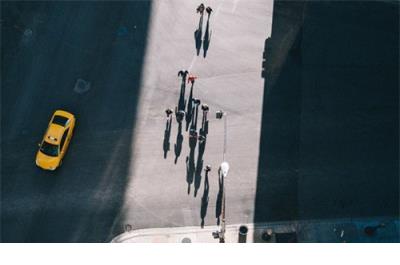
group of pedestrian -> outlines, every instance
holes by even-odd
[[[204,14],[204,10],[206,10],[207,14],[210,16],[212,11],[213,11],[211,7],[209,5],[206,9],[205,6],[202,2],[197,8],[196,11],[202,15]]]
[[[206,140],[206,136],[208,131],[208,124],[207,115],[209,108],[207,104],[202,104],[201,109],[203,113],[202,126],[198,134],[197,129],[198,108],[201,104],[201,100],[193,97],[193,89],[195,81],[198,77],[190,73],[186,70],[180,70],[177,75],[182,78],[180,97],[178,104],[175,108],[175,114],[177,122],[180,123],[184,120],[185,116],[187,119],[187,131],[190,124],[189,138],[195,138],[202,143]],[[189,97],[187,100],[184,99],[185,95],[185,85],[186,81],[191,84],[191,89]],[[165,112],[167,116],[167,121],[170,121],[174,112],[172,108],[166,108]],[[185,110],[186,106],[187,102],[187,110]]]
[[[206,9],[203,3],[198,6],[196,10],[200,15],[199,23],[197,28],[194,33],[195,43],[197,54],[198,55],[200,54],[200,50],[203,45],[203,54],[204,58],[206,57],[210,42],[211,38],[211,33],[209,25],[210,25],[210,17],[213,10],[209,5]],[[205,33],[204,34],[204,39],[203,36],[203,24],[204,10],[208,14]]]
[[[198,77],[187,70],[179,70],[178,75],[181,79],[180,94],[178,103],[174,110],[168,107],[165,111],[167,118],[165,137],[169,139],[169,134],[171,129],[171,123],[174,113],[179,127],[177,141],[175,145],[176,163],[180,152],[183,139],[181,132],[182,128],[182,124],[186,119],[186,131],[188,131],[188,138],[190,153],[186,159],[188,194],[190,193],[190,187],[193,182],[195,187],[194,196],[195,196],[200,185],[201,177],[201,173],[203,169],[203,155],[207,139],[208,131],[208,114],[210,107],[206,104],[201,104],[201,99],[193,97],[193,91],[194,85]],[[201,15],[199,29],[195,32],[196,42],[199,36],[201,41],[202,20],[204,12],[208,13],[208,18],[206,31],[206,35],[204,41],[204,58],[206,55],[206,49],[208,49],[209,39],[209,20],[210,16],[213,11],[210,6],[206,7],[202,2],[195,10]],[[208,198],[208,174],[211,170],[211,165],[207,164],[204,168],[205,173],[204,192],[202,197],[201,214],[202,221],[200,226],[204,227],[204,218],[207,212]],[[202,116],[200,129],[197,125],[199,111],[199,107],[201,108]],[[168,145],[164,144],[164,158],[166,158],[166,153],[169,149],[169,140]],[[190,84],[190,90],[188,98],[186,98],[186,84]],[[197,161],[196,166],[194,157],[196,146],[198,147]]]

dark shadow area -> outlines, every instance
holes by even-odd
[[[197,57],[200,53],[202,42],[202,33],[203,21],[204,13],[201,13],[200,16],[198,27],[194,32],[195,44],[197,55]]]
[[[188,131],[189,126],[192,120],[193,112],[193,93],[194,81],[191,85],[189,97],[187,101],[187,109],[185,117],[186,121],[186,131]]]
[[[186,177],[186,181],[188,185],[187,193],[190,194],[190,190],[191,184],[192,184],[194,179],[195,165],[195,156],[194,158],[195,153],[195,149],[197,142],[197,141],[196,137],[194,137],[190,136],[189,139],[190,151],[189,156],[186,157],[186,166],[187,172]]]
[[[219,188],[216,201],[216,209],[215,214],[217,221],[217,225],[220,225],[220,219],[222,211],[222,204],[223,190],[224,180],[219,171],[218,172],[218,186]]]
[[[124,230],[118,218],[123,204],[131,153],[139,87],[142,73],[143,57],[145,53],[148,25],[152,1],[100,2],[78,2],[50,1],[42,2],[2,1],[1,88],[1,142],[2,154],[10,154],[1,158],[1,242],[106,242]],[[37,144],[41,139],[52,114],[57,109],[65,109],[75,114],[78,122],[62,167],[53,172],[46,172],[35,167]],[[90,90],[77,92],[74,87],[78,77],[90,83]]]
[[[399,208],[398,131],[399,49],[399,7],[398,3],[353,1],[342,2],[332,1],[275,1],[273,17],[271,38],[266,40],[262,75],[265,79],[260,148],[254,222],[264,222],[286,220],[387,216],[399,216]]]
[[[175,154],[175,158],[174,163],[176,164],[179,157],[181,153],[182,149],[183,138],[182,131],[182,122],[179,122],[178,125],[178,131],[176,139],[176,143],[174,147]]]
[[[207,55],[207,51],[208,51],[211,39],[211,31],[209,29],[209,24],[210,16],[209,14],[207,21],[206,28],[204,36],[203,45],[203,57],[205,58]]]
[[[206,143],[206,137],[204,127],[206,116],[205,117],[205,112],[203,112],[203,120],[202,127],[199,134],[198,139],[199,144],[198,145],[198,156],[196,166],[195,176],[194,185],[195,189],[194,193],[194,197],[196,197],[198,189],[199,189],[202,177],[201,174],[203,167],[203,157],[205,149]]]
[[[196,169],[194,183],[195,190],[194,195],[196,197],[198,189],[199,189],[201,181],[201,173],[203,166],[203,157],[205,149],[207,139],[208,127],[207,112],[208,114],[208,106],[206,105],[202,105],[203,114],[202,121],[202,126],[199,131],[198,142],[198,157],[196,165]],[[206,106],[206,109],[203,108]]]
[[[167,154],[170,149],[170,137],[171,131],[172,119],[172,115],[170,115],[167,119],[166,123],[166,127],[164,133],[163,147],[164,155],[164,159],[168,158],[167,157]],[[178,135],[179,137],[179,132]],[[179,124],[181,124],[180,122]],[[175,149],[176,151],[176,148]]]
[[[198,196],[197,195],[198,190],[200,187],[202,177],[201,175],[203,167],[203,162],[204,164],[203,157],[203,152],[205,152],[200,150],[200,149],[205,150],[202,148],[200,148],[204,145],[201,143],[199,143],[199,151],[197,159],[195,172],[194,177],[194,197]]]
[[[205,173],[204,187],[203,194],[201,200],[201,210],[200,214],[201,218],[201,226],[203,229],[204,225],[204,220],[206,216],[208,207],[209,197],[209,182],[208,177],[209,171],[206,170]]]
[[[203,164],[202,155],[198,156],[197,163],[197,170],[194,161],[194,151],[195,153],[198,138],[197,127],[197,118],[199,114],[199,104],[201,103],[199,99],[193,99],[194,106],[192,112],[194,116],[192,121],[192,125],[190,126],[189,135],[189,143],[190,153],[188,157],[186,157],[186,169],[187,167],[186,181],[188,184],[188,194],[190,194],[190,185],[192,184],[195,177],[201,179],[201,167],[199,174],[198,166]],[[194,195],[196,197],[199,183],[195,182],[194,184],[195,188]]]

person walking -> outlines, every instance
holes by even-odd
[[[188,79],[188,84],[190,82],[191,84],[195,84],[194,83],[197,78],[197,76],[190,74],[189,75],[187,81]]]
[[[186,70],[181,70],[178,72],[178,76],[181,77],[182,77],[182,82],[183,84],[186,80],[187,74],[188,76],[188,71]]]
[[[206,11],[208,15],[209,16],[210,16],[212,11],[213,11],[211,7],[209,5],[206,9]]]
[[[167,116],[167,120],[169,117],[173,112],[173,110],[169,108],[168,107],[165,111]]]
[[[196,12],[201,14],[202,15],[203,15],[205,7],[203,3],[202,3],[197,7]]]

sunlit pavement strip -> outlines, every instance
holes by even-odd
[[[366,242],[399,242],[399,220],[391,218],[381,217],[382,218],[354,219],[314,220],[294,222],[283,222],[252,224],[244,224],[248,229],[247,235],[241,235],[239,240],[239,229],[241,225],[227,225],[225,238],[227,243],[236,243],[240,242],[245,243],[270,243],[285,242],[279,237],[292,236],[288,241],[303,243],[312,242],[339,242],[346,243],[357,242],[361,243]],[[160,228],[135,230],[121,234],[112,240],[112,243],[214,243],[218,243],[219,239],[212,236],[213,232],[217,231],[220,228],[216,226],[209,226],[202,229],[194,227]],[[377,229],[374,235],[367,235],[363,230],[369,226],[373,227],[384,223],[384,227]],[[265,232],[271,237],[262,239]]]
[[[250,223],[253,219],[255,190],[256,186],[260,128],[264,80],[261,76],[264,45],[266,38],[270,36],[272,17],[273,1],[254,0],[247,3],[241,2],[212,0],[203,2],[206,7],[211,6],[214,10],[210,18],[211,41],[205,58],[203,54],[203,45],[197,57],[194,33],[198,26],[200,17],[195,11],[200,2],[179,0],[169,1],[153,1],[137,113],[137,117],[132,148],[132,158],[130,166],[129,181],[125,193],[125,202],[120,214],[119,226],[130,225],[135,229],[162,227],[200,226],[201,203],[204,190],[204,170],[202,174],[196,198],[194,194],[194,180],[190,185],[189,195],[186,174],[186,158],[189,154],[188,135],[185,121],[182,129],[183,140],[181,153],[175,165],[174,146],[176,142],[178,126],[174,115],[169,142],[170,149],[164,160],[163,144],[166,121],[165,108],[174,109],[178,102],[181,82],[177,75],[180,70],[189,70],[198,77],[194,85],[193,96],[209,106],[209,132],[203,160],[203,166],[209,164],[213,167],[209,177],[209,201],[205,218],[205,226],[217,224],[217,196],[219,189],[217,171],[221,162],[224,138],[224,122],[215,118],[215,111],[222,110],[228,113],[228,133],[226,158],[231,166],[229,177],[226,181],[227,188],[227,219],[234,223]],[[207,23],[207,14],[203,14],[203,41]],[[189,97],[190,86],[186,85],[185,100]],[[197,166],[198,148],[195,149],[195,162]],[[201,124],[202,114],[200,109],[198,123]]]

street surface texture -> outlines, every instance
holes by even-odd
[[[225,183],[227,191],[227,219],[232,223],[252,222],[256,184],[263,88],[264,81],[261,76],[262,56],[265,38],[269,36],[271,24],[273,1],[205,1],[204,5],[214,8],[209,20],[206,12],[200,25],[201,15],[195,12],[197,5],[192,1],[177,1],[154,1],[152,8],[152,19],[149,31],[144,67],[144,72],[132,149],[133,159],[130,164],[129,179],[124,198],[124,206],[117,225],[128,225],[135,229],[157,227],[201,226],[204,217],[203,225],[216,225],[222,209],[221,192],[218,176],[218,167],[223,160],[224,120],[216,119],[215,111],[222,110],[227,113],[227,147],[225,159],[230,163],[230,170]],[[178,122],[173,114],[169,138],[164,132],[167,128],[166,108],[176,109],[181,91],[181,80],[178,76],[178,70],[187,70],[198,77],[193,86],[193,98],[198,98],[209,106],[208,120],[208,133],[203,156],[198,141],[195,148],[190,149],[189,144],[186,118],[182,123],[182,137],[181,149],[179,142],[180,135]],[[185,89],[186,111],[189,104],[191,84],[187,84]],[[203,114],[200,105],[198,109],[197,129],[201,128]],[[205,185],[205,173],[203,169],[208,163],[212,168],[208,175],[208,185]],[[201,45],[196,46],[195,31],[202,32]],[[164,145],[168,150],[169,144],[169,149],[164,160]],[[210,44],[205,42],[209,33]],[[196,48],[200,48],[198,56]]]
[[[107,242],[127,227],[142,228],[181,226],[200,226],[203,218],[205,225],[216,225],[221,211],[221,194],[217,171],[222,159],[224,136],[224,120],[215,119],[215,111],[222,110],[227,113],[227,148],[226,159],[231,165],[229,176],[225,182],[229,189],[227,196],[227,220],[237,223],[252,223],[256,186],[261,114],[264,82],[261,76],[261,70],[264,41],[270,34],[273,1],[204,1],[205,5],[213,8],[209,22],[205,12],[201,24],[196,1],[131,1],[114,3],[104,2],[2,2],[2,133],[1,240],[5,242]],[[178,132],[178,123],[173,115],[170,134],[165,134],[166,124],[165,109],[177,107],[181,88],[181,80],[177,75],[179,70],[187,70],[198,76],[193,86],[193,96],[209,106],[208,135],[203,156],[200,160],[198,142],[189,162],[192,173],[188,174],[186,159],[190,154],[186,119],[182,125],[182,148],[175,164],[175,148]],[[36,167],[34,161],[37,145],[43,135],[51,115],[55,109],[64,109],[76,114],[77,124],[71,145],[60,169],[53,172],[46,172]],[[212,166],[206,190],[203,167],[208,164]],[[169,135],[169,150],[164,159],[164,147],[168,146],[163,138]],[[199,106],[197,129],[202,126],[202,112]],[[190,87],[187,83],[185,95],[187,109]]]

